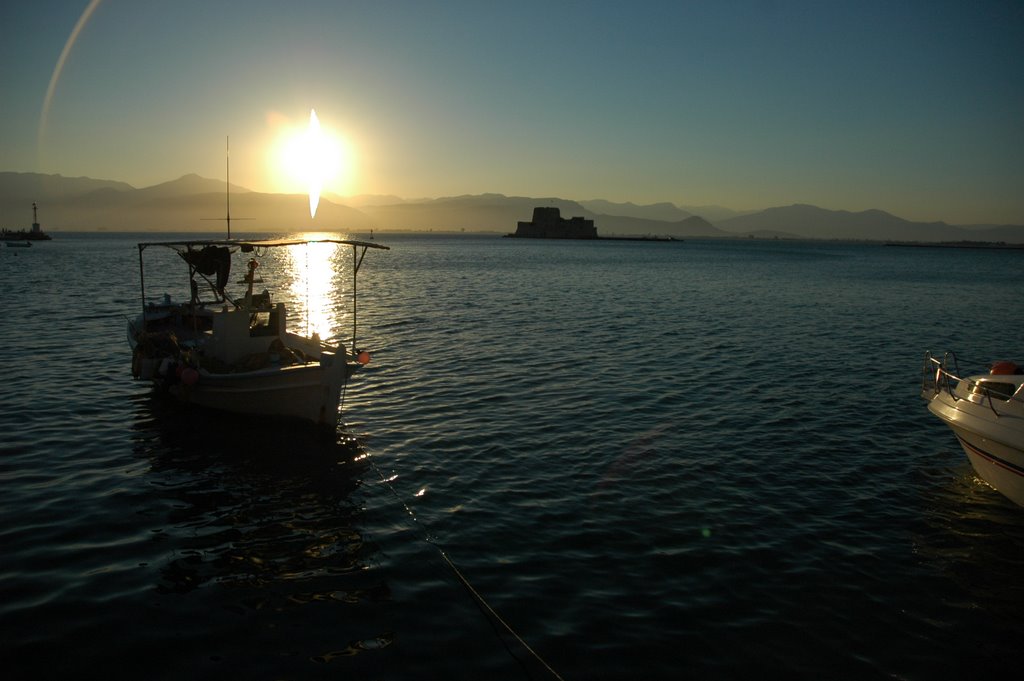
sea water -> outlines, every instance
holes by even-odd
[[[352,310],[348,251],[268,255],[265,270],[290,282],[274,295],[293,310],[288,324],[337,340],[355,340],[373,359],[345,391],[341,428],[328,440],[286,424],[221,415],[167,402],[131,378],[125,321],[140,310],[138,242],[154,235],[68,234],[29,249],[0,249],[0,481],[0,661],[6,678],[213,679],[477,679],[880,678],[935,679],[1014,672],[1024,629],[1024,511],[978,480],[950,432],[927,411],[919,393],[923,352],[956,350],[963,371],[981,371],[994,359],[1024,360],[1024,251],[889,247],[876,244],[742,240],[552,242],[474,235],[379,235],[393,250],[369,252],[358,273],[358,309]],[[147,268],[147,293],[155,299],[186,275],[181,265]],[[328,295],[310,294],[306,282],[328,283]]]

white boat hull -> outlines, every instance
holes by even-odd
[[[1019,405],[996,400],[991,403],[986,399],[968,395],[959,388],[953,393],[962,393],[955,397],[945,390],[925,396],[929,401],[928,408],[953,431],[978,476],[992,487],[1017,504],[1024,507],[1024,444],[1021,439],[1024,432],[1024,416]]]
[[[1013,463],[1014,458],[1018,461],[1024,457],[1024,452],[1006,449],[1000,445],[973,434],[954,430],[960,443],[978,476],[994,488],[1019,505],[1024,506],[1024,469],[1017,463]]]
[[[198,380],[186,384],[176,373],[176,364],[165,365],[168,359],[137,356],[134,360],[133,371],[137,378],[153,381],[154,385],[183,402],[234,413],[262,416],[296,418],[327,427],[336,427],[339,417],[338,410],[341,392],[348,380],[359,367],[356,363],[345,361],[344,349],[323,347],[318,341],[286,333],[284,339],[288,345],[318,359],[307,363],[282,366],[272,363],[256,370],[219,373],[200,367],[196,372]],[[129,345],[135,350],[137,343],[136,329],[145,327],[145,317],[141,315],[129,324],[127,330]],[[159,312],[154,318],[162,317]]]
[[[333,427],[337,425],[340,392],[356,367],[337,358],[332,365],[311,364],[232,374],[214,374],[200,369],[198,381],[190,386],[178,381],[168,387],[168,392],[183,402],[235,413],[277,417],[290,417],[312,422],[318,425]]]

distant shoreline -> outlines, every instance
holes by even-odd
[[[684,242],[683,238],[671,236],[600,236],[592,238],[550,237],[530,237],[518,236],[512,233],[503,234],[503,238],[509,238],[548,241],[643,241],[666,242]]]
[[[747,235],[693,235],[684,237],[665,235],[643,235],[601,236],[587,241],[646,241],[665,242],[730,241],[752,241],[782,243],[848,244],[879,247],[888,246],[911,248],[951,248],[1024,251],[1024,243],[965,241],[952,242],[890,241],[866,239],[832,238],[816,238],[800,236],[774,237]],[[151,235],[155,238],[171,234],[198,237],[223,238],[223,233],[218,230],[163,229],[147,230],[128,230],[116,228],[92,228],[52,230],[46,234],[71,239],[93,235],[110,237]],[[427,229],[374,229],[378,240],[394,236],[433,237],[464,236],[482,238],[521,238],[497,230]],[[242,235],[275,235],[300,233],[346,234],[369,238],[367,231],[359,229],[334,229],[327,228],[315,230],[243,230]],[[551,241],[571,241],[574,239],[547,239]]]
[[[682,242],[686,239],[672,236],[599,236],[596,240],[631,241],[647,241],[670,242]]]
[[[885,246],[904,247],[929,248],[951,248],[974,249],[1013,250],[1024,250],[1024,244],[1010,244],[1003,242],[983,242],[963,241],[961,242],[886,242]]]

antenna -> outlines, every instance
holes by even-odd
[[[229,145],[229,136],[226,136],[226,215],[227,237],[229,239],[231,238],[230,225],[230,168]]]
[[[230,226],[231,222],[230,209],[230,168],[229,145],[229,135],[226,138],[226,218],[201,218],[204,220],[225,220],[227,229],[227,238],[231,239],[231,231]],[[248,220],[253,218],[236,218],[236,220]]]

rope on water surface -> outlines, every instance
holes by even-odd
[[[421,527],[425,541],[435,547],[442,558],[465,589],[469,592],[477,606],[487,617],[493,628],[496,621],[541,665],[547,670],[553,678],[559,681],[565,681],[537,652],[533,650],[519,634],[505,621],[473,586],[458,568],[445,551],[431,536],[426,527],[421,523],[412,510],[382,473],[371,457],[367,457],[371,465],[383,482],[402,505],[415,523]],[[499,635],[499,638],[510,654],[522,666],[522,662]],[[529,677],[529,672],[524,665],[524,670]]]

